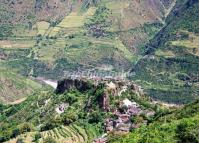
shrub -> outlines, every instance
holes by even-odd
[[[43,143],[57,143],[55,139],[51,137],[48,137],[44,139]]]
[[[36,133],[34,137],[33,142],[36,142],[42,137],[40,133]]]

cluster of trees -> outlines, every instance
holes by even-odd
[[[21,134],[32,131],[34,127],[32,124],[25,122],[27,123],[20,124],[22,125],[15,126],[15,124],[14,123],[6,124],[2,125],[0,129],[0,142],[3,142],[8,140],[12,138],[14,138]]]
[[[12,29],[13,27],[11,25],[7,24],[0,24],[0,40],[8,37],[12,36]]]

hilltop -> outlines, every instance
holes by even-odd
[[[43,142],[51,136],[55,141],[60,142],[68,141],[75,142],[92,142],[104,133],[108,133],[114,130],[120,132],[128,132],[133,128],[138,128],[139,126],[148,122],[155,116],[156,116],[168,110],[159,104],[154,105],[149,98],[142,93],[135,83],[127,81],[107,81],[96,83],[93,81],[73,79],[65,79],[59,82],[56,92],[45,90],[36,92],[28,97],[24,102],[16,105],[1,105],[0,128],[0,141],[3,142],[9,140],[9,142],[20,140],[20,139],[27,142]],[[134,117],[137,122],[133,122]],[[116,125],[111,124],[115,121]]]
[[[30,96],[23,102],[17,105],[1,105],[0,127],[0,136],[1,142],[5,141],[10,142],[22,141],[27,142],[38,142],[42,143],[48,140],[58,142],[65,142],[65,141],[74,143],[97,142],[103,141],[110,142],[148,142],[163,141],[167,142],[188,141],[198,141],[198,105],[198,101],[180,108],[169,108],[157,103],[155,104],[148,96],[144,95],[137,85],[135,83],[128,81],[124,81],[106,80],[102,82],[74,79],[64,79],[59,82],[57,90],[55,92],[47,90],[39,91]]]

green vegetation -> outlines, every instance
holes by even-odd
[[[138,129],[133,130],[132,133],[130,133],[126,135],[120,136],[121,135],[110,134],[108,142],[113,143],[120,143],[122,142],[127,143],[131,143],[152,142],[156,142],[183,143],[185,142],[190,143],[195,143],[199,142],[198,134],[199,134],[198,130],[199,124],[199,118],[198,114],[199,110],[199,103],[197,100],[195,103],[188,105],[183,108],[161,117],[156,121],[152,123],[147,126],[144,126]]]
[[[168,17],[166,21],[166,25],[147,46],[148,48],[144,52],[149,55],[146,56],[138,62],[132,70],[137,74],[133,79],[143,86],[146,92],[152,97],[157,100],[168,102],[176,103],[178,104],[189,103],[193,101],[198,98],[199,90],[198,82],[199,61],[197,49],[198,38],[196,29],[190,27],[195,27],[195,24],[199,21],[197,16],[199,4],[198,2],[191,2],[184,0],[186,1],[178,1],[172,13]],[[183,77],[179,75],[184,75]]]
[[[12,72],[5,68],[1,67],[0,70],[0,102],[3,103],[17,103],[24,100],[22,99],[34,91],[38,90],[42,88],[42,85],[33,80],[27,78],[17,74],[14,72]],[[16,94],[17,92],[17,96]]]
[[[42,91],[38,91],[27,97],[25,101],[19,104],[15,105],[1,105],[0,108],[0,141],[15,140],[21,138],[25,141],[30,140],[40,141],[44,142],[50,136],[58,142],[67,141],[73,140],[78,143],[92,142],[94,138],[98,137],[99,135],[103,134],[104,130],[104,125],[105,119],[112,117],[113,115],[111,111],[105,111],[103,108],[103,97],[105,90],[105,84],[101,84],[96,87],[92,86],[83,92],[74,89],[66,92],[62,94],[56,94],[48,89],[43,89]],[[138,103],[142,109],[155,110],[157,114],[154,119],[149,117],[141,116],[137,116],[134,122],[140,122],[144,119],[152,122],[156,118],[168,112],[168,110],[163,108],[158,105],[153,105],[150,101],[150,99],[145,96],[141,96],[136,93],[128,90],[120,96],[114,96],[110,93],[109,97],[110,99],[110,105],[111,109],[118,108],[120,102],[127,98]]]
[[[18,135],[23,136],[22,134],[26,134],[28,135],[34,133],[32,140],[39,140],[44,139],[44,142],[47,137],[53,134],[53,136],[56,140],[68,138],[79,138],[78,140],[83,143],[84,141],[89,142],[95,137],[102,133],[102,129],[101,124],[102,120],[92,120],[92,124],[91,122],[92,114],[87,113],[87,99],[91,96],[92,92],[85,93],[81,93],[77,91],[70,91],[70,92],[58,95],[48,90],[44,90],[33,93],[33,95],[27,97],[25,101],[19,104],[15,105],[11,105],[1,106],[0,125],[1,123],[0,132],[0,142],[5,141],[18,136]],[[67,107],[63,114],[58,114],[56,109],[64,103],[70,105]],[[100,110],[98,106],[94,105],[96,109]],[[41,136],[37,134],[38,130],[40,132]],[[63,131],[63,129],[69,131]],[[23,137],[25,140],[27,139]]]
[[[7,24],[0,24],[0,40],[3,39],[4,39],[12,35],[12,26]]]
[[[196,0],[177,0],[175,5],[168,17],[164,19],[165,14],[170,8],[165,0],[155,0],[146,1],[118,0],[69,0],[51,1],[45,0],[25,1],[2,1],[0,9],[0,103],[5,103],[0,105],[0,142],[10,141],[17,142],[42,142],[46,143],[67,142],[81,143],[90,142],[104,133],[104,120],[108,118],[115,118],[112,112],[103,110],[104,86],[103,84],[97,88],[81,92],[74,89],[62,94],[57,94],[49,88],[43,88],[43,86],[29,77],[41,77],[49,79],[61,79],[67,71],[96,70],[105,73],[109,71],[115,72],[132,70],[135,74],[131,79],[141,86],[149,97],[139,95],[131,91],[127,91],[120,96],[109,96],[110,106],[111,109],[116,109],[123,99],[127,98],[139,104],[141,109],[155,111],[155,117],[148,117],[143,114],[131,118],[132,123],[138,124],[147,121],[148,125],[144,125],[128,134],[124,135],[117,134],[111,132],[109,136],[109,142],[118,143],[126,142],[139,143],[157,143],[161,142],[170,143],[195,143],[199,142],[199,118],[198,114],[199,105],[198,101],[175,111],[161,107],[157,104],[153,105],[151,98],[156,100],[170,103],[183,104],[190,103],[196,100],[199,94],[199,80],[198,76],[199,66],[199,14],[199,2]],[[125,113],[126,107],[117,109]]]
[[[55,9],[58,7],[62,9],[59,16],[55,18],[56,12],[50,18],[44,17],[42,11],[39,19],[37,13],[33,13],[31,12],[26,14],[28,21],[25,19],[17,20],[21,14],[14,13],[15,18],[8,19],[17,22],[10,26],[5,22],[2,26],[0,34],[6,40],[0,41],[0,46],[1,50],[6,56],[3,63],[8,70],[13,70],[20,74],[27,76],[42,77],[56,79],[63,77],[65,71],[76,71],[79,67],[83,70],[88,69],[94,69],[103,71],[108,69],[104,67],[111,67],[110,70],[117,71],[125,70],[126,71],[130,69],[132,65],[140,59],[144,46],[158,31],[162,26],[157,22],[145,23],[139,26],[135,26],[133,25],[126,29],[121,26],[119,28],[114,26],[119,24],[121,25],[126,22],[121,20],[121,12],[118,12],[117,7],[121,4],[120,9],[126,10],[127,7],[131,8],[128,0],[122,4],[118,1],[115,3],[105,0],[101,1],[89,1],[85,0],[80,4],[75,1],[71,2],[75,8],[70,12],[66,12],[67,6],[63,9],[59,4],[65,5],[65,3],[60,2]],[[49,2],[45,1],[39,2],[34,3],[30,3],[22,2],[20,6],[22,6],[27,10],[23,4],[28,6],[31,4],[30,9],[35,3],[36,11],[43,8]],[[2,9],[7,8],[5,4],[2,4]],[[9,9],[6,9],[5,13],[9,14]],[[49,15],[51,15],[53,11],[49,11]],[[127,15],[125,18],[131,19]]]

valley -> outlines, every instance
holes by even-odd
[[[0,142],[11,143],[114,143],[151,143],[155,142],[176,143],[199,143],[199,108],[198,104],[199,90],[199,14],[199,0],[193,0],[31,0],[0,0]]]

